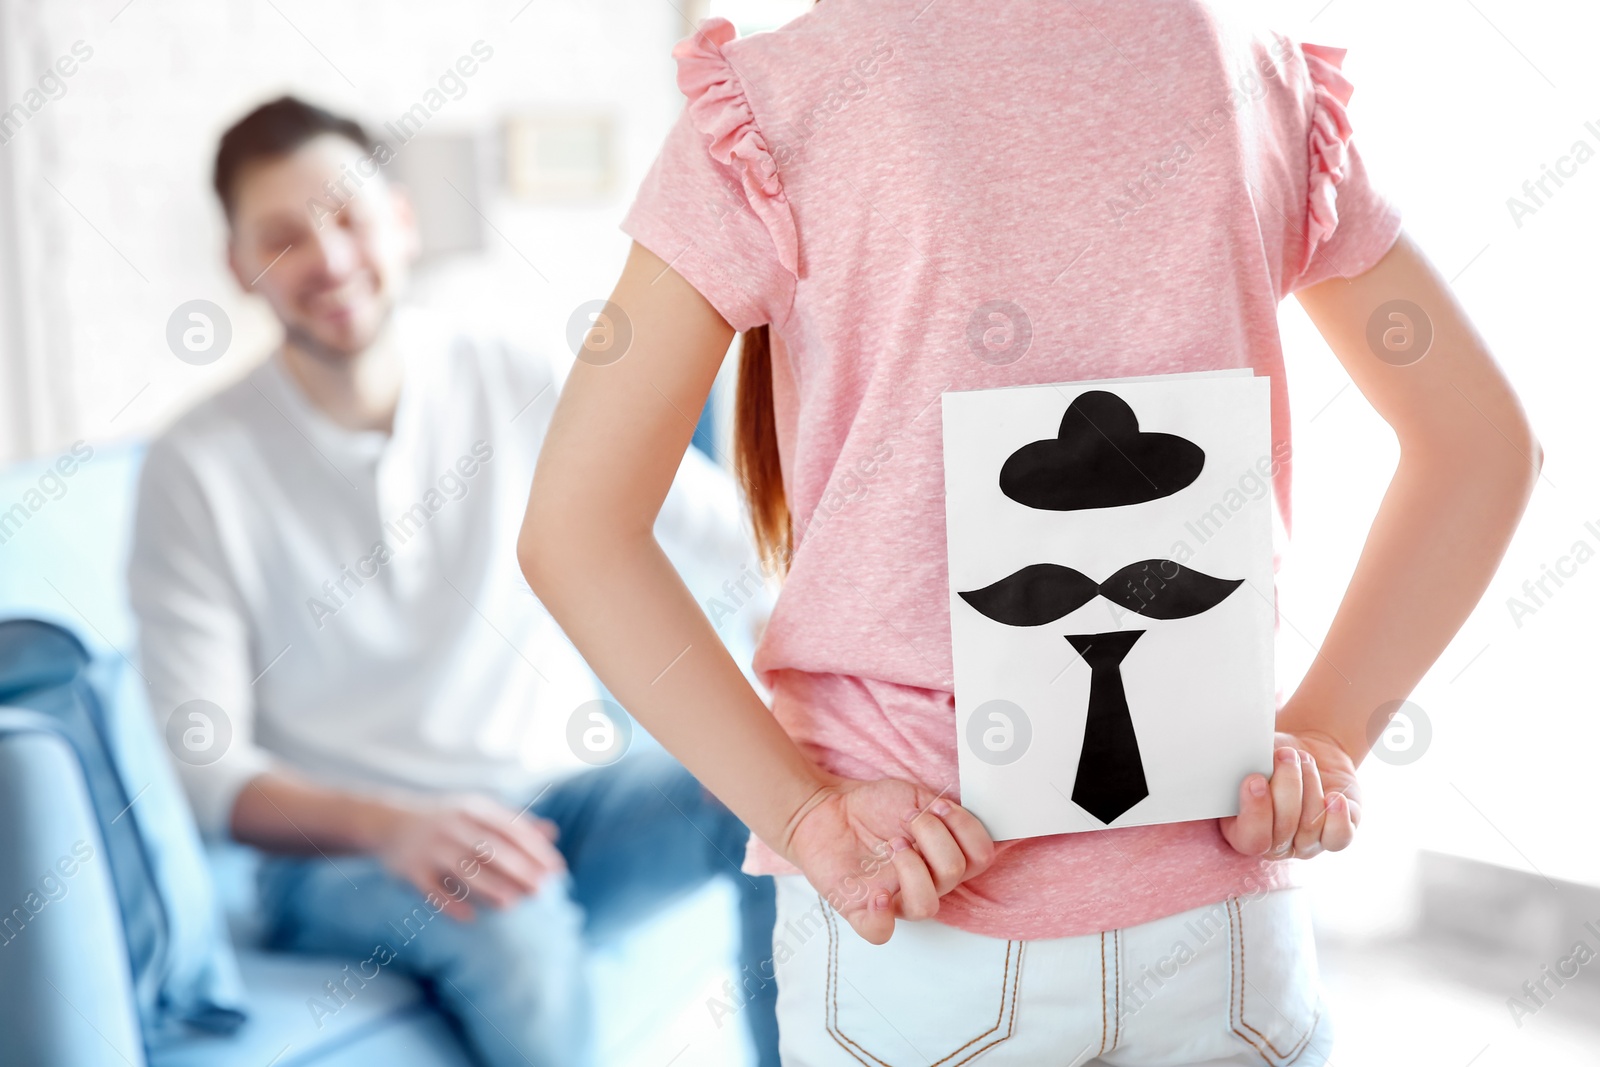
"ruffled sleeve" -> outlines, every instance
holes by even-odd
[[[1307,192],[1303,253],[1291,292],[1333,276],[1353,277],[1372,267],[1392,245],[1400,230],[1399,211],[1372,184],[1353,140],[1353,129],[1347,109],[1355,87],[1342,70],[1347,49],[1303,42],[1299,46],[1308,77]]]
[[[1352,129],[1346,110],[1355,87],[1340,70],[1347,49],[1303,43],[1302,51],[1311,77],[1313,100],[1309,139],[1310,172],[1308,241],[1314,246],[1333,234],[1338,222],[1336,186],[1344,180]]]
[[[796,222],[772,148],[756,118],[742,73],[756,75],[762,70],[760,48],[726,48],[734,39],[734,27],[724,19],[707,19],[697,32],[674,47],[679,85],[687,99],[621,224],[623,231],[661,258],[703,295],[736,331],[770,323],[782,324],[792,309],[800,272]]]
[[[768,228],[783,267],[798,275],[798,240],[794,220],[775,159],[757,123],[740,78],[722,48],[737,35],[731,22],[719,17],[705,20],[697,32],[677,44],[672,52],[678,63],[678,85],[687,99],[690,116],[696,128],[709,139],[708,151],[715,160],[732,168],[739,177],[752,208]]]

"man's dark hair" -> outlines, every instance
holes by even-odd
[[[380,144],[357,121],[334,113],[291,96],[287,95],[261,105],[239,120],[224,133],[219,144],[213,171],[213,187],[230,221],[235,208],[234,185],[241,171],[250,163],[287,155],[319,135],[331,133],[345,138],[367,152],[375,152]]]

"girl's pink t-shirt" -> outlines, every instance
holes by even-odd
[[[959,798],[938,396],[944,391],[1240,367],[1271,377],[1275,510],[1289,529],[1290,425],[1276,307],[1289,294],[1327,278],[1363,274],[1389,250],[1401,229],[1398,211],[1369,181],[1344,111],[1353,87],[1339,71],[1345,51],[1239,25],[1197,0],[1077,0],[1070,4],[928,0],[827,0],[779,30],[736,39],[731,24],[713,18],[674,49],[687,102],[621,227],[691,282],[736,330],[770,324],[781,467],[798,547],[753,662],[783,726],[824,768],[853,778],[906,777]],[[1004,939],[1067,936],[1133,925],[1235,895],[1295,884],[1293,863],[1240,856],[1210,820],[1003,841],[994,867],[943,898],[939,921]],[[753,838],[744,867],[750,873],[794,873],[772,850]]]

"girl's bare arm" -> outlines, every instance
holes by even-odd
[[[1295,839],[1295,854],[1313,854],[1319,832],[1325,848],[1343,847],[1354,825],[1320,804],[1322,787],[1332,784],[1345,794],[1354,788],[1353,771],[1369,750],[1384,708],[1406,698],[1439,656],[1483,595],[1520,520],[1542,466],[1543,452],[1511,385],[1446,283],[1405,233],[1370,271],[1352,279],[1330,278],[1296,295],[1361,392],[1398,437],[1401,457],[1319,654],[1278,716],[1278,729],[1319,758],[1298,771],[1279,762],[1268,797],[1255,797],[1246,783],[1239,820],[1224,820],[1224,831],[1241,851],[1256,853],[1284,841],[1285,824]],[[1383,305],[1407,301],[1399,319],[1382,313],[1383,328],[1396,330],[1393,349],[1369,345],[1368,326]],[[1404,346],[1407,329],[1431,328],[1432,341],[1424,356]],[[1300,828],[1285,816],[1295,808]]]
[[[654,523],[734,331],[682,277],[636,243],[607,310],[618,337],[625,320],[633,336],[621,358],[600,366],[581,359],[571,370],[538,461],[519,545],[519,560],[533,589],[618,700],[767,842],[783,841],[788,823],[826,780],[770,716],[654,538]]]
[[[865,937],[878,943],[890,937],[895,913],[918,919],[935,913],[938,897],[988,864],[993,846],[974,817],[915,782],[846,783],[818,768],[788,737],[741,672],[654,538],[653,525],[732,336],[732,329],[698,291],[657,256],[635,243],[606,313],[631,323],[632,341],[624,355],[601,366],[580,359],[567,381],[538,460],[519,545],[519,561],[532,588],[622,705],[761,838],[800,867]]]

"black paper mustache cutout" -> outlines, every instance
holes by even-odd
[[[1204,449],[1177,435],[1139,431],[1137,416],[1126,402],[1109,391],[1091,390],[1077,396],[1065,412],[1056,438],[1034,441],[1014,451],[1003,464],[998,483],[1003,494],[1033,509],[1064,511],[1106,508],[1145,502],[1169,496],[1194,482],[1204,466]]]
[[[1046,563],[1029,565],[986,587],[957,594],[989,619],[1011,626],[1037,626],[1052,622],[1087,604],[1098,594],[1143,617],[1161,620],[1185,618],[1202,613],[1219,604],[1243,583],[1243,579],[1225,580],[1183,566],[1169,559],[1147,559],[1123,566],[1101,584],[1069,566]]]

